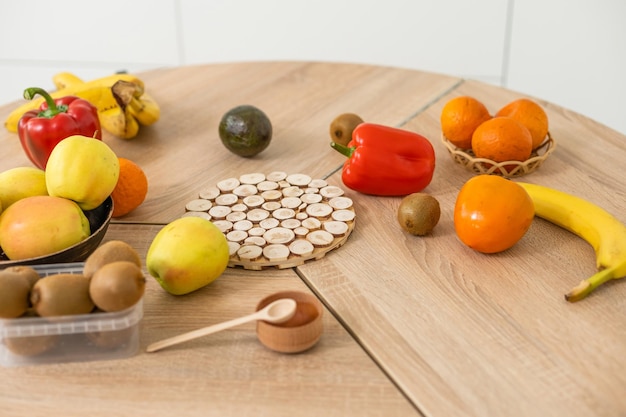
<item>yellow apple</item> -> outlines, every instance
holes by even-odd
[[[103,141],[80,135],[75,135],[64,139],[57,144],[51,153],[46,166],[45,171],[47,189],[50,196],[61,197],[75,201],[84,210],[91,210],[101,205],[112,192],[116,185],[119,177],[119,159],[112,149]]]
[[[34,196],[24,198],[14,203],[0,214],[0,244],[6,256],[12,260],[18,260],[47,255],[67,248],[82,241],[90,235],[90,227],[88,219],[76,203],[67,199],[49,196]]]
[[[0,206],[5,209],[15,202],[26,197],[41,195],[48,195],[47,190],[44,171],[38,168],[30,167],[16,167],[0,173]]]
[[[176,295],[188,294],[211,283],[223,273],[229,263],[229,249],[225,236],[211,221],[197,217],[182,217],[164,226],[155,237],[148,250],[146,257],[147,270],[167,292]]]

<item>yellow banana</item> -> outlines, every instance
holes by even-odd
[[[134,83],[130,83],[122,81],[117,81],[112,88],[113,92],[118,98],[122,100],[124,105],[127,106],[129,112],[141,125],[148,125],[152,124],[158,120],[160,116],[160,108],[154,99],[145,93],[143,88]]]
[[[72,73],[66,72],[56,73],[52,78],[53,82],[57,90],[64,90],[69,91],[97,87],[112,87],[117,81],[121,80],[133,83],[139,86],[143,91],[144,87],[144,84],[142,80],[135,75],[124,73],[118,73],[106,76],[88,81],[84,81],[80,78]]]
[[[139,127],[136,120],[130,113],[128,107],[128,97],[121,97],[116,95],[113,87],[93,87],[95,88],[86,89],[79,91],[76,95],[96,105],[101,126],[105,130],[114,135],[121,138],[128,139],[135,137],[138,133]],[[125,83],[129,85],[134,86],[132,83]],[[124,81],[119,81],[119,83],[124,83]]]
[[[138,134],[139,126],[136,119],[130,114],[128,109],[124,109],[119,106],[117,106],[105,111],[99,112],[100,120],[102,128],[116,136],[123,139],[129,139],[133,138]]]
[[[153,98],[145,94],[143,81],[134,75],[128,74],[115,74],[85,82],[72,73],[64,72],[54,75],[53,81],[58,90],[50,94],[54,98],[73,95],[89,101],[98,108],[102,128],[119,137],[129,139],[137,135],[139,127],[138,122],[144,125],[148,125],[157,121],[160,116],[160,108]],[[19,120],[26,111],[37,109],[44,99],[37,99],[25,103],[16,109],[10,114],[5,122],[5,127],[12,132],[17,132],[17,127]],[[124,87],[119,89],[124,92],[128,90],[132,91],[131,96],[120,99],[115,97],[118,92],[112,91],[113,87],[124,82]],[[130,120],[123,121],[121,117],[126,117]],[[122,108],[115,109],[116,104]],[[132,84],[132,89],[128,88]]]
[[[125,93],[122,89],[132,92],[132,97],[125,98],[130,114],[135,117],[140,124],[145,125],[151,125],[160,119],[160,108],[154,99],[145,92],[143,82],[137,78],[132,76],[127,79],[118,77],[123,73],[97,79],[86,83],[72,73],[65,72],[54,75],[53,80],[57,88],[66,87],[72,87],[79,88],[80,85],[87,85],[94,84],[106,86],[110,86],[115,89],[116,84],[125,86],[113,93],[121,95]],[[125,81],[128,83],[119,83],[119,81]],[[130,88],[131,83],[135,88]]]
[[[70,87],[79,88],[80,85],[92,84],[95,86],[112,86],[120,80],[127,81],[137,86],[132,92],[133,98],[128,98],[129,111],[137,120],[141,125],[150,125],[157,121],[160,117],[160,108],[154,99],[144,91],[144,85],[142,81],[131,77],[127,79],[118,77],[119,74],[113,75],[94,80],[87,83],[72,73],[66,72],[56,74],[53,78],[53,82],[57,88],[66,88]]]
[[[130,102],[128,107],[130,112],[142,125],[147,126],[152,124],[159,120],[160,116],[160,107],[151,96],[144,92],[141,96],[141,98],[133,97]]]
[[[57,90],[61,90],[73,85],[79,85],[84,84],[84,81],[80,78],[73,74],[68,72],[62,72],[54,75],[52,79],[55,86]]]
[[[584,280],[565,295],[566,300],[572,302],[583,299],[599,286],[612,279],[618,279],[626,276],[626,226],[611,214],[602,208],[588,201],[573,195],[547,187],[533,184],[518,182],[529,194],[534,203],[536,215],[572,232],[587,241],[595,250],[598,272],[590,277]]]

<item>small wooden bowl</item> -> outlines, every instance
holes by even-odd
[[[89,222],[92,233],[88,238],[68,248],[54,253],[33,258],[29,258],[20,260],[9,260],[0,247],[0,269],[11,266],[20,265],[34,265],[79,262],[84,261],[99,245],[105,235],[112,217],[113,209],[113,202],[110,196],[99,207],[84,212]]]
[[[257,337],[263,345],[272,350],[283,353],[297,353],[305,351],[313,347],[319,340],[323,331],[323,307],[320,301],[312,294],[295,291],[284,291],[272,294],[261,300],[257,306],[257,311],[274,301],[281,298],[290,298],[295,300],[297,304],[295,316],[283,324],[274,324],[264,321],[257,321]]]

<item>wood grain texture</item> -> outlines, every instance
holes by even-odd
[[[348,243],[337,253],[315,263],[298,267],[300,274],[328,304],[357,339],[425,415],[432,416],[560,416],[625,416],[626,402],[622,392],[626,382],[626,321],[626,282],[614,281],[575,305],[565,302],[562,294],[595,271],[595,256],[589,244],[572,234],[538,218],[524,238],[514,248],[496,255],[479,254],[461,244],[453,229],[453,207],[459,188],[472,174],[454,163],[440,141],[433,140],[437,155],[436,177],[425,191],[439,199],[443,213],[432,235],[420,239],[402,232],[395,217],[401,199],[353,196],[360,220]],[[597,203],[624,221],[626,179],[618,173],[626,152],[626,138],[570,111],[542,102],[548,112],[552,133],[560,145],[539,170],[519,180],[540,183],[574,193]],[[483,101],[492,113],[521,94],[466,81],[402,126],[436,139],[440,133],[439,114],[446,101],[456,95],[471,95]]]
[[[323,320],[324,332],[319,342],[309,351],[299,354],[280,354],[265,348],[256,338],[255,323],[249,323],[155,353],[144,353],[150,343],[211,324],[218,323],[254,312],[258,302],[267,295],[286,290],[311,292],[292,270],[252,271],[229,269],[209,286],[185,296],[173,296],[163,291],[154,279],[148,278],[144,300],[144,317],[140,327],[140,353],[128,359],[0,369],[0,404],[2,416],[48,416],[52,415],[75,416],[243,416],[329,415],[334,416],[420,416],[415,409],[329,312],[324,312]],[[119,239],[126,241],[139,251],[145,266],[145,253],[161,225],[119,225],[113,224],[104,241]]]
[[[162,119],[128,142],[105,135],[105,141],[119,154],[143,166],[151,183],[147,199],[138,210],[112,223],[105,239],[123,239],[138,248],[143,257],[158,228],[184,214],[185,206],[201,189],[227,177],[278,169],[326,178],[330,184],[340,186],[343,157],[329,148],[328,124],[338,113],[355,112],[368,121],[414,130],[431,139],[438,157],[434,180],[425,190],[441,202],[442,216],[432,235],[421,238],[403,233],[395,218],[401,198],[367,196],[346,189],[360,218],[346,243],[322,258],[291,269],[254,271],[232,268],[209,287],[183,298],[168,296],[153,280],[148,286],[141,337],[143,346],[168,336],[248,313],[266,293],[288,289],[312,291],[326,304],[325,333],[319,345],[305,355],[283,356],[264,350],[255,339],[253,324],[151,355],[141,354],[127,360],[0,370],[0,405],[11,416],[29,406],[30,415],[50,415],[67,405],[66,415],[179,415],[420,415],[436,417],[463,416],[622,416],[626,414],[626,320],[626,281],[610,282],[579,303],[568,304],[562,294],[595,271],[595,257],[588,243],[538,218],[525,237],[513,248],[497,255],[480,255],[461,244],[454,231],[452,213],[458,190],[473,174],[453,162],[440,140],[439,114],[446,101],[456,95],[471,95],[483,101],[492,113],[521,93],[441,75],[385,67],[316,63],[267,62],[250,64],[229,64],[163,69],[142,74],[149,92],[162,104]],[[590,199],[626,222],[626,178],[620,172],[626,152],[625,137],[585,117],[538,99],[548,112],[551,133],[559,147],[538,170],[522,180],[551,186]],[[274,138],[268,150],[248,160],[229,153],[219,142],[217,127],[223,112],[245,102],[265,110],[274,125]],[[15,135],[0,131],[0,170],[28,164]],[[5,118],[15,104],[0,106],[0,118]]]
[[[303,172],[313,177],[324,177],[339,167],[345,158],[330,147],[329,125],[337,114],[348,111],[360,113],[365,119],[382,123],[397,124],[454,84],[458,79],[403,70],[370,66],[314,63],[262,63],[254,65],[229,64],[158,70],[142,75],[147,90],[161,105],[161,119],[154,125],[142,128],[138,136],[129,141],[105,135],[104,139],[118,155],[139,162],[149,178],[148,195],[143,205],[123,219],[133,221],[166,223],[180,216],[186,202],[195,198],[200,190],[229,176],[255,172],[268,172],[278,169],[291,173]],[[248,103],[257,106],[267,114],[273,125],[272,143],[265,151],[253,158],[241,158],[229,152],[219,140],[218,127],[222,115],[235,106]],[[7,139],[6,153],[0,154],[0,166],[18,165],[27,163],[18,141]],[[0,111],[2,121],[12,107],[7,106]]]

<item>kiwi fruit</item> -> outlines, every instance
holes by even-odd
[[[14,318],[22,316],[27,311],[30,306],[29,301],[29,296],[32,285],[28,278],[21,273],[5,269],[0,271],[0,318]]]
[[[53,348],[57,342],[58,335],[43,335],[39,336],[33,336],[11,337],[4,339],[4,343],[9,350],[15,354],[22,356],[37,356]]]
[[[89,293],[90,297],[98,308],[106,312],[112,312],[124,310],[132,306],[138,302],[144,294],[145,288],[145,277],[141,269],[135,263],[127,261],[116,261],[105,265],[98,269],[91,278],[89,289]]]
[[[441,212],[439,203],[437,199],[430,195],[425,193],[414,193],[404,197],[401,202],[397,214],[397,218],[400,225],[403,229],[413,235],[422,236],[429,234],[439,222]]]
[[[352,139],[352,134],[355,128],[360,124],[364,122],[361,117],[353,113],[343,113],[336,117],[330,124],[330,137],[333,142],[346,146]]]
[[[83,275],[89,278],[91,278],[96,271],[103,266],[109,263],[117,261],[129,261],[136,264],[140,269],[142,265],[140,257],[136,250],[126,242],[118,240],[111,240],[100,245],[86,260],[83,269]]]
[[[34,310],[39,316],[44,317],[66,315],[89,314],[94,308],[94,304],[89,295],[90,279],[81,274],[59,273],[43,278],[36,282],[31,291],[30,300]]]
[[[263,111],[252,105],[241,105],[227,111],[222,117],[219,126],[218,130],[220,138],[223,144],[227,149],[236,154],[243,157],[251,157],[256,155],[268,147],[272,138],[272,125],[268,117]]]
[[[26,278],[29,283],[31,287],[42,277],[40,275],[32,266],[18,265],[14,266],[7,267],[4,271],[9,271],[21,275]]]

